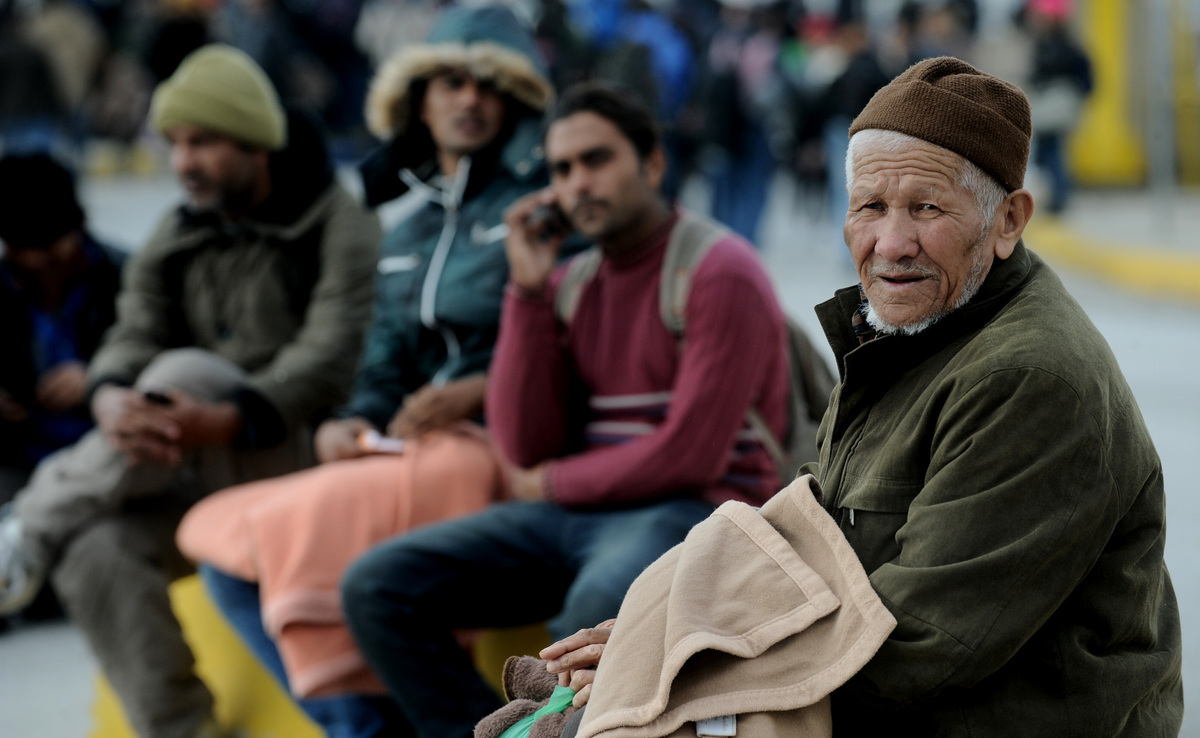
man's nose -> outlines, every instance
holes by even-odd
[[[575,198],[588,195],[590,191],[591,176],[586,166],[574,166],[566,178],[564,184],[567,191]]]
[[[915,258],[920,251],[920,247],[916,225],[910,213],[899,209],[893,209],[876,224],[874,252],[891,263],[897,263],[906,258]]]
[[[172,168],[175,173],[180,174],[191,170],[194,165],[194,156],[191,147],[177,144],[171,147],[170,154],[170,163]]]
[[[478,104],[482,96],[482,89],[480,83],[476,80],[470,79],[463,84],[459,91],[460,101],[467,106],[473,106]]]

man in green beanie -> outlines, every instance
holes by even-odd
[[[878,92],[853,123],[846,165],[850,204],[843,232],[861,281],[816,308],[837,360],[841,377],[818,435],[819,464],[811,467],[824,491],[824,506],[839,525],[899,626],[859,675],[833,694],[835,735],[1009,736],[1018,735],[1140,736],[1177,734],[1182,720],[1181,641],[1178,608],[1164,560],[1165,506],[1162,466],[1132,394],[1106,342],[1051,270],[1020,239],[1035,205],[1023,183],[1031,133],[1028,101],[1019,90],[956,59],[945,57],[917,63]]]
[[[171,611],[166,585],[189,569],[174,545],[174,530],[184,510],[206,494],[229,485],[298,470],[312,464],[310,425],[347,396],[370,309],[380,230],[377,219],[336,182],[319,132],[301,116],[287,116],[263,72],[245,53],[218,44],[194,51],[154,93],[149,121],[170,143],[170,163],[186,193],[186,203],[168,213],[125,271],[116,320],[90,364],[87,377],[90,406],[98,428],[43,463],[0,521],[0,612],[20,610],[48,572],[68,612],[84,633],[139,736],[168,738],[216,735],[212,695],[192,671],[193,659]]]

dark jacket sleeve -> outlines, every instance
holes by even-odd
[[[907,510],[907,520],[894,537],[900,554],[870,574],[871,584],[898,621],[896,630],[848,688],[863,698],[880,698],[902,706],[917,703],[948,689],[973,687],[1009,661],[1057,611],[1094,565],[1132,500],[1121,500],[1104,449],[1103,432],[1071,386],[1047,370],[1023,368],[991,374],[966,391],[942,412],[926,482]]]

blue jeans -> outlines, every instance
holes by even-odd
[[[608,511],[567,510],[550,503],[513,502],[492,507],[469,517],[419,529],[382,543],[349,567],[341,589],[347,622],[362,651],[420,734],[442,738],[469,738],[477,721],[502,705],[476,671],[469,656],[453,639],[450,629],[513,626],[548,620],[553,637],[560,638],[615,616],[630,584],[650,563],[683,539],[692,526],[712,513],[712,505],[698,500],[671,500],[637,508]]]
[[[1054,214],[1061,213],[1066,206],[1071,187],[1071,182],[1066,163],[1065,133],[1037,133],[1033,140],[1033,160],[1036,166],[1042,169],[1049,180],[1051,194],[1048,205],[1049,211]]]
[[[347,694],[312,698],[294,698],[303,711],[332,738],[373,738],[379,736],[412,736],[412,731],[390,698],[376,695]],[[214,602],[263,666],[276,678],[286,692],[290,693],[283,663],[275,643],[263,628],[258,586],[254,583],[232,577],[207,565],[200,565],[199,573]]]

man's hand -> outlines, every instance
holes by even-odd
[[[106,384],[93,395],[92,409],[97,425],[115,448],[128,454],[135,463],[153,461],[174,465],[181,463],[184,451],[227,444],[235,437],[241,427],[240,411],[230,402],[212,403],[201,401],[181,391],[171,390],[158,393],[169,399],[167,405],[149,401],[141,391]]]
[[[163,392],[171,401],[169,405],[153,406],[155,410],[178,428],[176,442],[181,449],[190,450],[229,444],[242,428],[240,411],[234,403],[226,401],[213,403],[200,400],[179,390],[170,390]]]
[[[566,234],[549,232],[548,223],[531,223],[531,217],[539,206],[553,207],[555,202],[552,190],[546,189],[525,196],[514,202],[506,211],[504,217],[510,231],[505,240],[505,247],[510,269],[510,278],[514,284],[526,290],[537,291],[545,287],[554,268]]]
[[[535,502],[546,500],[546,465],[543,463],[529,469],[513,466],[509,470],[509,478],[511,490],[514,497],[519,500]]]
[[[178,463],[182,457],[182,451],[178,445],[179,429],[176,424],[168,419],[138,391],[114,385],[102,385],[94,394],[92,400],[92,413],[98,427],[114,448],[125,453],[136,463],[154,461],[169,464]]]
[[[407,397],[387,427],[387,435],[397,438],[411,438],[448,425],[453,422],[474,417],[482,411],[486,393],[486,374],[477,374],[436,387],[428,384]]]
[[[36,402],[50,411],[59,412],[78,406],[83,403],[86,396],[86,369],[83,363],[75,361],[60,364],[46,372],[39,378],[35,393]]]
[[[588,702],[596,671],[616,620],[611,618],[592,628],[584,629],[543,649],[538,656],[547,661],[547,670],[558,676],[559,686],[568,686],[576,692],[572,705],[580,709]]]
[[[358,435],[363,431],[373,429],[373,425],[366,419],[359,417],[326,420],[319,426],[314,439],[314,450],[320,463],[356,458],[366,455],[357,442]]]

